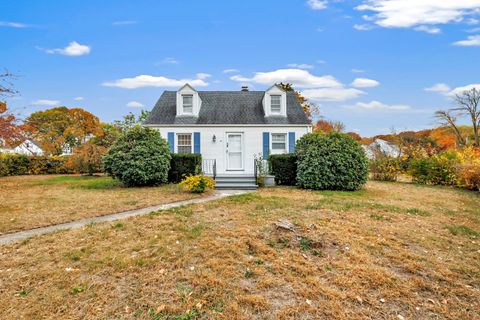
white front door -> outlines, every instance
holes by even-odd
[[[227,133],[227,142],[226,146],[227,160],[227,170],[244,170],[243,149],[243,133]]]

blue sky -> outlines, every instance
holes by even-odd
[[[239,90],[242,84],[248,84],[251,90],[262,90],[277,81],[290,82],[321,108],[321,115],[328,119],[344,121],[349,131],[355,131],[365,136],[409,129],[416,130],[432,126],[434,122],[432,115],[436,109],[452,107],[451,94],[473,86],[480,86],[480,0],[350,0],[232,1],[51,1],[3,1],[0,16],[0,64],[20,77],[14,82],[21,95],[10,100],[10,106],[23,114],[53,106],[83,107],[106,121],[118,119],[125,114],[151,108],[164,90],[175,90],[187,79],[197,90]]]

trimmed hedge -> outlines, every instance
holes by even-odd
[[[32,174],[36,175],[41,174],[59,174],[72,173],[73,171],[65,166],[68,157],[54,156],[50,157],[44,156],[28,156],[20,154],[0,154],[0,176],[6,176],[25,175]]]
[[[202,159],[200,154],[171,154],[170,169],[168,175],[168,181],[171,183],[178,183],[182,181],[186,177],[190,175],[198,175],[201,171]]]
[[[368,174],[368,161],[365,152],[358,142],[348,135],[335,132],[327,134],[311,133],[303,136],[298,140],[296,149],[297,157],[297,184],[302,188],[318,190],[343,190],[350,191],[359,189],[367,182]]]
[[[280,154],[276,155],[270,155],[268,160],[269,160],[271,174],[275,176],[275,181],[277,185],[296,185],[297,163],[297,156],[294,154]]]

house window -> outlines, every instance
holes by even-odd
[[[271,113],[273,113],[277,114],[281,113],[281,95],[271,95]]]
[[[282,152],[286,152],[287,148],[287,143],[286,134],[272,134],[272,151],[275,153]]]
[[[193,95],[182,95],[183,103],[183,113],[193,113]]]
[[[177,137],[178,144],[177,151],[180,154],[187,154],[192,153],[192,135],[190,134],[178,134]]]

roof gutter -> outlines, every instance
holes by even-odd
[[[143,124],[143,126],[148,127],[304,127],[308,128],[312,126],[309,124]]]

